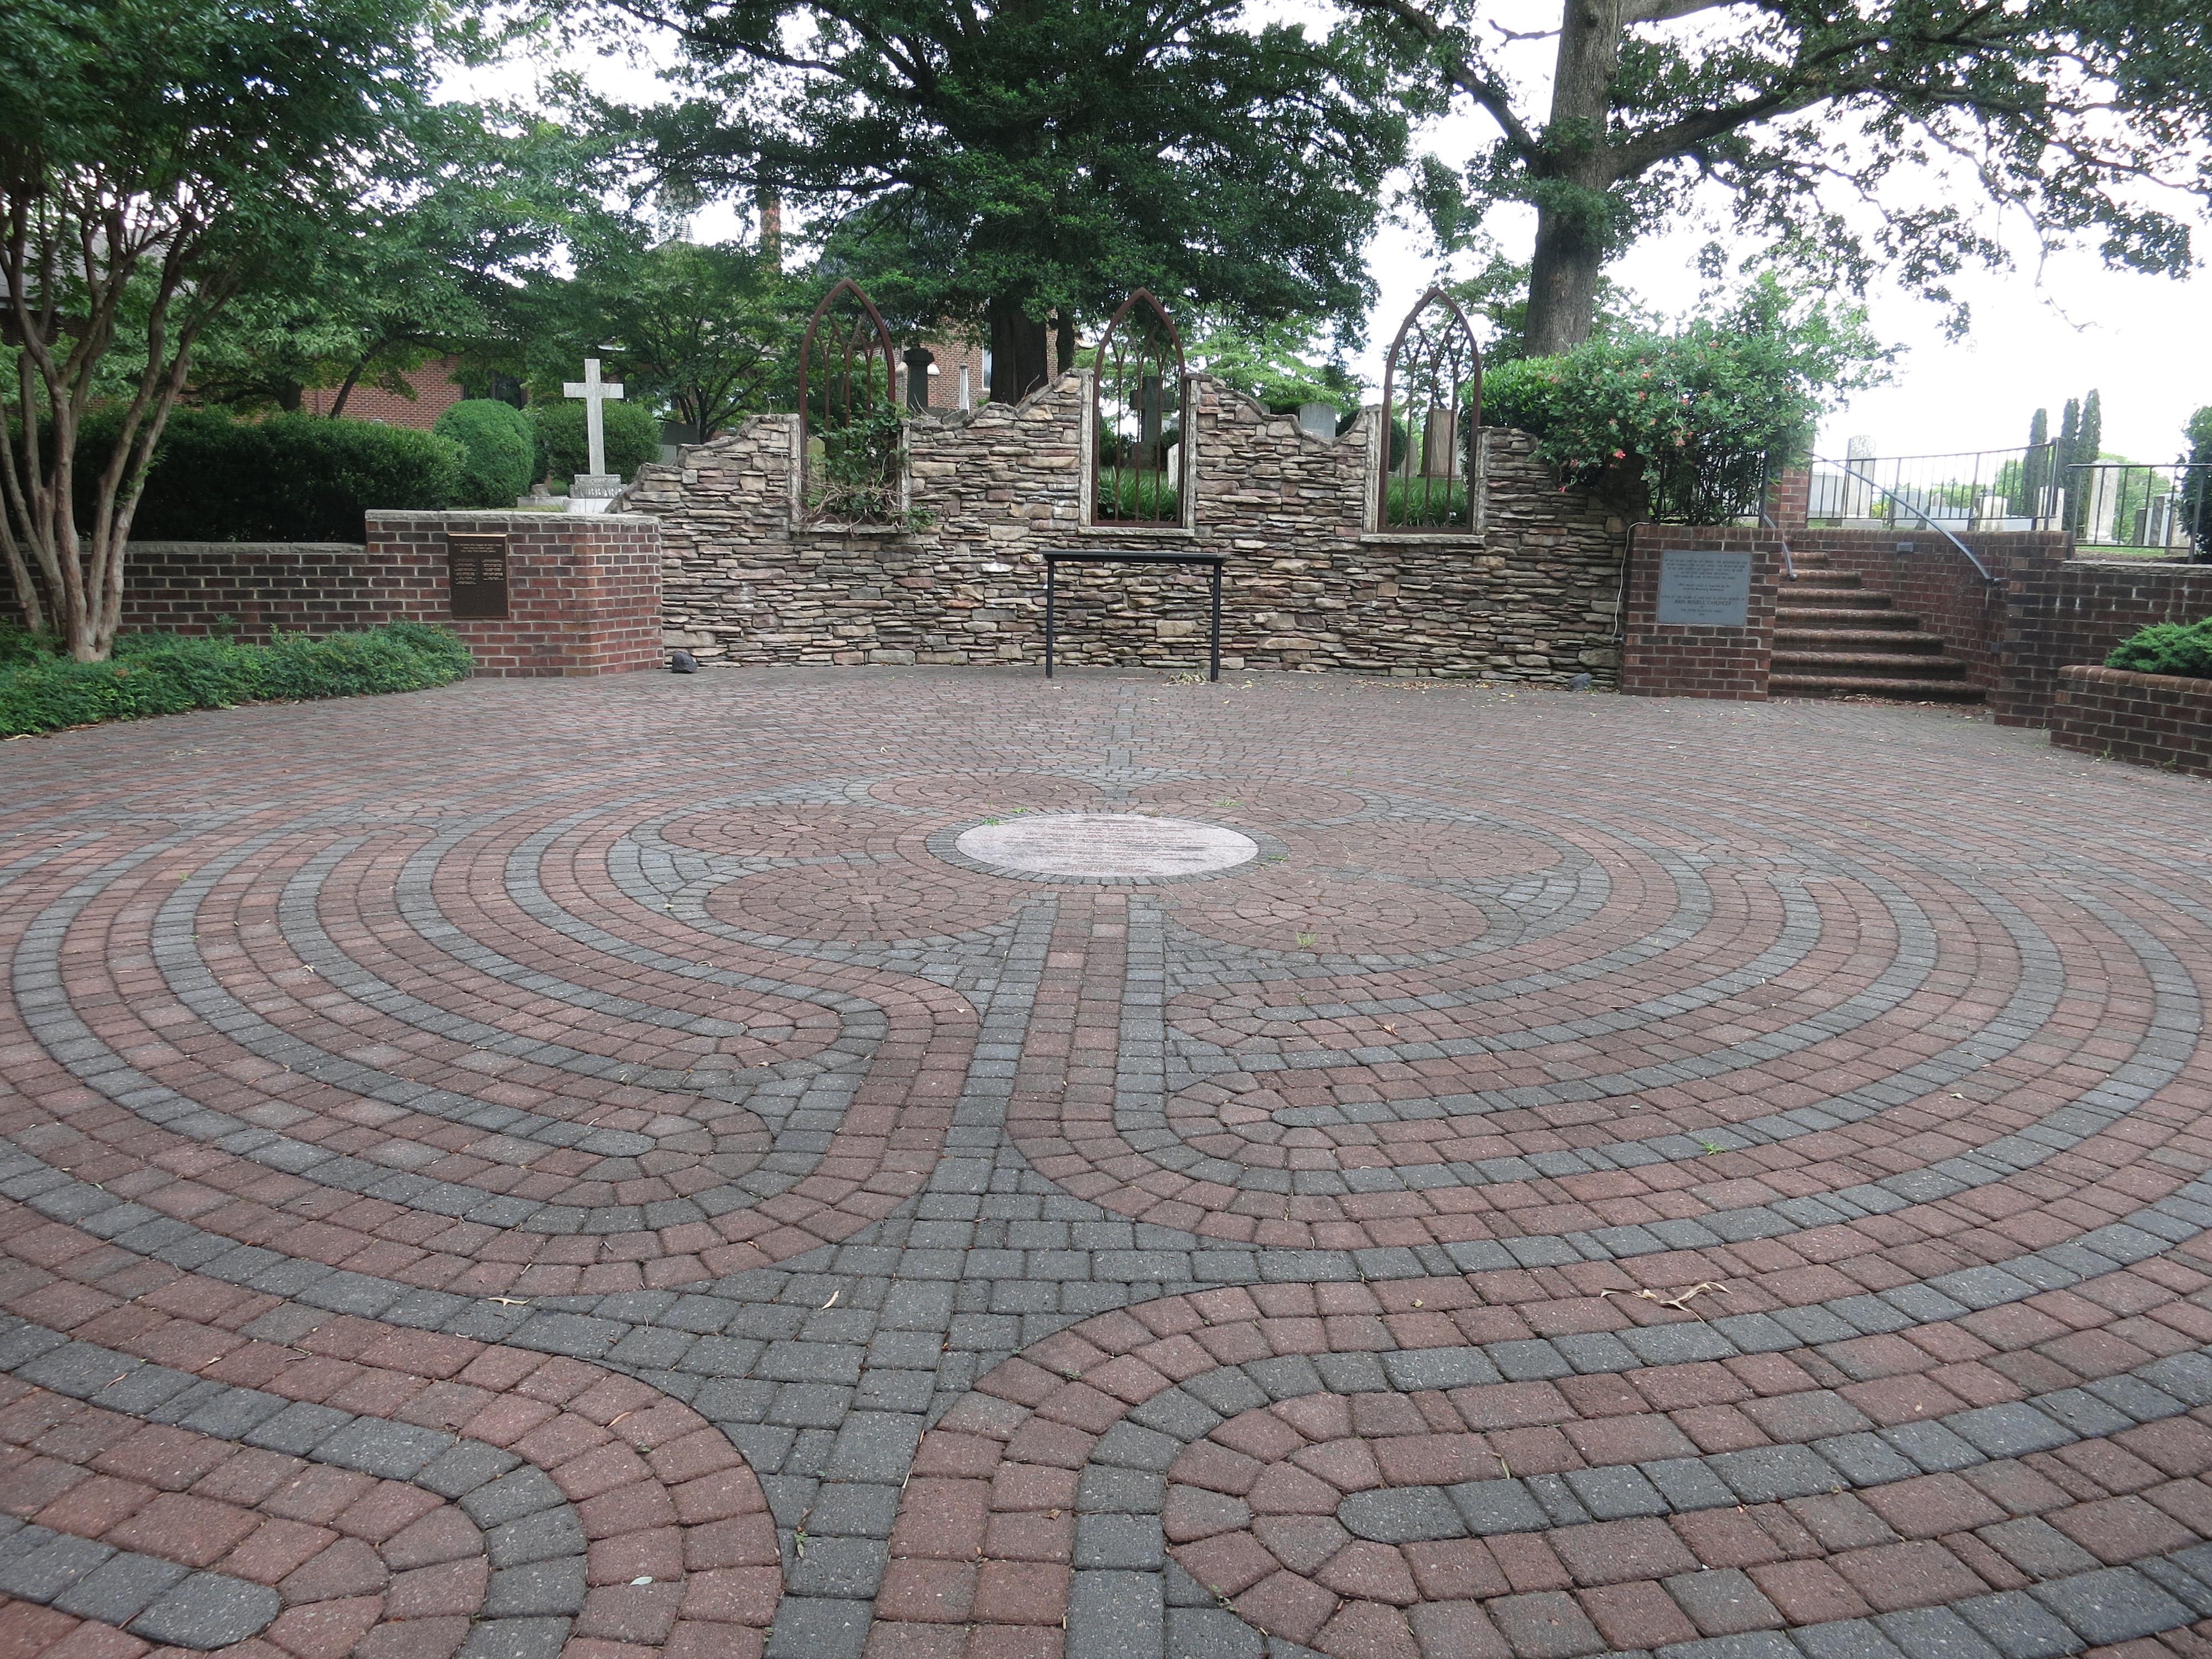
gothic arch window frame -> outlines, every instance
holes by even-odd
[[[1084,405],[1080,528],[1087,534],[1113,537],[1194,538],[1197,438],[1195,378],[1189,370],[1178,329],[1162,301],[1141,286],[1130,292],[1099,337]],[[1121,458],[1131,434],[1122,432],[1133,408],[1138,443],[1158,442],[1170,410],[1164,396],[1154,412],[1155,436],[1145,437],[1145,364],[1159,362],[1163,389],[1169,379],[1164,366],[1172,362],[1176,431],[1171,481],[1165,467],[1155,471],[1122,468]],[[1135,478],[1135,499],[1142,500],[1144,477],[1154,477],[1156,490],[1176,489],[1176,510],[1171,517],[1141,519],[1099,516],[1101,491],[1111,487],[1118,501],[1125,477]],[[1124,355],[1125,326],[1141,307],[1158,324],[1146,337],[1145,349],[1133,357]],[[1134,405],[1121,392],[1131,382],[1133,363],[1139,390]],[[1115,454],[1110,466],[1102,453],[1110,435]],[[1115,390],[1110,422],[1108,392],[1109,381]]]
[[[1366,533],[1378,539],[1459,541],[1483,537],[1489,439],[1481,422],[1482,357],[1479,343],[1461,307],[1441,285],[1431,285],[1407,312],[1386,357],[1382,401],[1370,438]],[[1426,393],[1421,431],[1416,434],[1409,421],[1401,453],[1394,457],[1401,397],[1411,410],[1410,388]],[[1418,487],[1419,517],[1428,517],[1442,489],[1445,518],[1440,522],[1405,522]],[[1444,410],[1443,431],[1454,434],[1443,450],[1442,471],[1435,469],[1439,445],[1432,436],[1437,409]],[[1403,502],[1393,508],[1393,483],[1403,484]],[[1440,374],[1449,399],[1441,404],[1435,397]],[[1441,307],[1437,327],[1432,331],[1424,315]],[[1465,502],[1454,507],[1453,486],[1464,488]],[[1417,451],[1421,470],[1413,471]]]
[[[792,471],[794,524],[866,524],[872,518],[888,520],[907,511],[910,489],[907,447],[902,428],[895,455],[884,470],[893,475],[878,482],[884,497],[872,514],[857,518],[822,510],[823,494],[829,487],[812,450],[815,438],[822,437],[826,451],[833,432],[849,428],[854,414],[856,379],[863,407],[870,400],[874,363],[881,362],[883,407],[902,415],[898,383],[899,356],[891,335],[872,299],[849,276],[836,283],[814,309],[802,339],[798,380],[798,409],[793,425],[794,453]],[[820,384],[823,420],[818,430],[814,425],[816,348],[820,330],[841,297],[848,293],[858,303],[858,310],[835,349],[842,351]],[[843,418],[831,424],[832,402]],[[859,487],[864,494],[869,486],[863,479]]]

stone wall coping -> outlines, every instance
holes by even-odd
[[[842,539],[853,537],[893,538],[922,533],[903,526],[861,522],[853,523],[819,520],[793,524],[789,533],[796,539]],[[657,517],[650,514],[630,514],[625,517]]]
[[[574,521],[581,527],[613,524],[634,526],[660,523],[658,516],[642,513],[555,514],[543,511],[501,509],[452,509],[448,510],[371,510],[366,517],[377,523],[440,525],[460,520],[474,522],[498,520],[521,526],[545,527]]]
[[[1400,545],[1455,546],[1475,551],[1486,550],[1488,538],[1487,531],[1434,531],[1411,530],[1395,532],[1364,532],[1356,539],[1362,544]]]
[[[189,540],[161,538],[143,540],[134,539],[126,544],[131,551],[181,551],[198,550],[218,550],[230,553],[262,554],[276,552],[308,552],[331,554],[365,554],[366,544],[359,542],[272,541],[264,542]]]
[[[2202,575],[2212,568],[2182,559],[2090,558],[2075,556],[2063,562],[2072,566],[2087,566],[2106,570],[2126,570],[2142,574]]]

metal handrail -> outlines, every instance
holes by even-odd
[[[1850,461],[1838,462],[1829,458],[1815,456],[1812,459],[1821,464],[1839,468],[1845,475],[1879,492],[1894,504],[1917,515],[1926,526],[1945,536],[1973,565],[1986,582],[1996,586],[1997,580],[1975,553],[1955,534],[1922,508],[1914,506],[1896,493],[1856,471]]]
[[[1769,514],[1763,499],[1759,508],[1759,515],[1762,524],[1774,534],[1780,544],[1787,579],[1794,582],[1798,577],[1791,550],[1784,532]]]

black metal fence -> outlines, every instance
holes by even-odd
[[[2153,465],[2128,463],[2101,463],[2068,468],[2063,485],[2064,506],[2077,546],[2129,550],[2212,563],[2212,464]]]
[[[1929,528],[1942,531],[2060,530],[2070,534],[2078,548],[2126,550],[2160,557],[2212,557],[2212,465],[2063,464],[2056,442],[2007,450],[1901,457],[1860,457],[1816,462],[1811,471],[1808,518],[1820,527]]]
[[[2064,473],[2055,443],[2007,450],[1884,458],[1854,456],[1844,460],[1815,463],[1812,470],[1808,514],[1810,523],[1825,527],[1938,526],[1954,531],[2057,529],[2065,523]]]

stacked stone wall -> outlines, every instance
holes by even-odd
[[[1583,495],[1559,491],[1526,434],[1486,430],[1480,534],[1453,537],[1369,534],[1370,410],[1340,437],[1316,439],[1204,375],[1194,378],[1194,501],[1188,527],[1098,532],[1082,523],[1088,381],[1072,373],[1021,404],[923,416],[910,428],[910,504],[928,523],[915,532],[809,526],[794,510],[795,418],[766,416],[640,474],[620,506],[659,518],[664,529],[665,642],[713,663],[1041,663],[1044,548],[1121,544],[1224,553],[1224,665],[1560,683],[1584,672],[1607,684],[1614,679],[1622,522]],[[1060,645],[1062,661],[1198,670],[1204,665],[1206,596],[1201,575],[1158,566],[1064,572]]]

